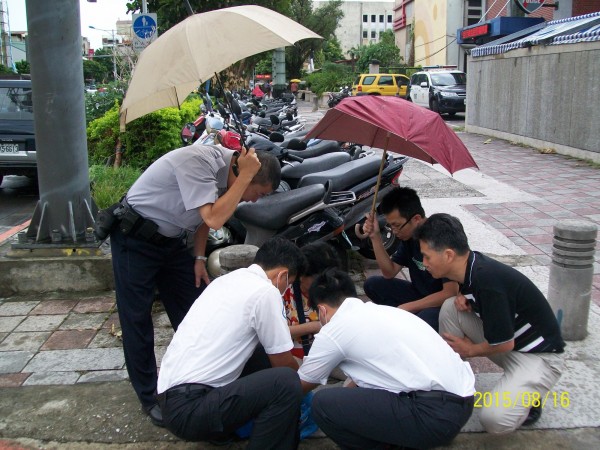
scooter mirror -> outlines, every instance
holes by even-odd
[[[188,123],[182,128],[181,133],[181,139],[184,144],[188,145],[192,143],[196,130],[196,128],[194,124],[190,122],[191,123]]]
[[[307,148],[306,142],[300,140],[296,138],[294,138],[289,141],[287,148],[290,150],[303,150]]]
[[[286,115],[286,119],[289,121],[293,120],[294,118],[293,114],[289,112],[287,112]]]
[[[269,140],[272,142],[283,142],[285,139],[284,135],[278,132],[272,132],[269,136]]]
[[[264,111],[260,111],[258,115],[260,116],[258,117],[265,118],[266,116],[266,115]]]
[[[270,115],[270,120],[273,125],[279,125],[280,123],[280,122],[279,118],[275,115]]]

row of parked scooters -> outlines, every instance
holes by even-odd
[[[216,108],[210,99],[205,99],[203,114],[192,124],[185,125],[180,136],[187,145],[196,141],[206,144],[217,143],[240,152],[243,133],[245,146],[272,153],[280,161],[282,169],[282,181],[276,192],[253,203],[241,203],[233,216],[221,230],[211,230],[207,247],[209,254],[209,271],[213,277],[220,273],[218,258],[219,249],[235,244],[249,244],[259,246],[269,238],[277,235],[292,240],[300,246],[317,241],[328,241],[344,255],[348,249],[358,250],[364,257],[375,258],[369,239],[360,239],[360,233],[357,229],[364,221],[366,215],[371,209],[381,161],[381,154],[353,143],[314,139],[306,139],[305,121],[298,116],[295,98],[285,98],[268,102],[252,99],[244,100],[238,96],[227,94],[227,102],[216,102]],[[387,155],[379,188],[378,199],[398,184],[398,179],[408,158]],[[378,215],[382,238],[387,251],[391,254],[398,245],[397,239],[387,226],[383,215]]]

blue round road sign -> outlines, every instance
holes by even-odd
[[[147,15],[142,15],[133,22],[132,28],[134,32],[139,38],[143,39],[147,39],[152,37],[156,31],[157,25],[155,21],[151,16]]]

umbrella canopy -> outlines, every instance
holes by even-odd
[[[477,168],[475,161],[463,143],[438,114],[400,98],[391,96],[366,96],[348,97],[331,109],[324,116],[309,132],[305,138],[317,138],[353,142],[398,153],[432,163],[439,163],[452,174],[459,170],[471,167]]]
[[[291,79],[290,82],[295,83],[293,82],[298,83],[299,83],[303,80],[299,79]]]
[[[321,38],[320,36],[285,16],[266,8],[255,5],[244,5],[193,15],[171,28],[143,50],[137,63],[121,108],[120,119],[122,131],[128,122],[158,109],[171,106],[179,106],[193,89],[197,88],[199,84],[243,58],[272,49],[291,45],[300,40],[310,38]]]

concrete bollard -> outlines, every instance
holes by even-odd
[[[221,268],[221,275],[224,275],[235,270],[240,268],[249,267],[252,263],[259,247],[252,245],[234,245],[232,246],[226,247],[219,252],[219,261]]]
[[[561,327],[562,336],[566,340],[581,340],[586,337],[589,312],[590,308],[597,226],[593,223],[580,220],[565,220],[557,223],[554,227],[553,254],[549,281],[548,300],[554,312]]]

